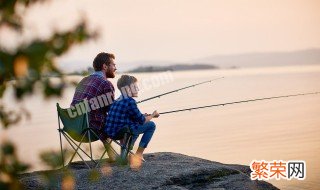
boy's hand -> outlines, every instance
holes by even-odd
[[[156,109],[152,114],[152,117],[157,118],[161,115],[157,112],[157,111]]]

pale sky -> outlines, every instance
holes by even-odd
[[[314,0],[54,0],[44,5],[35,6],[26,15],[26,23],[30,29],[26,36],[34,36],[39,35],[44,37],[51,34],[52,29],[66,29],[74,24],[82,17],[86,17],[92,28],[97,28],[101,35],[99,39],[75,48],[59,60],[63,69],[68,70],[90,66],[95,55],[102,51],[115,53],[119,69],[130,67],[129,62],[134,62],[138,65],[139,61],[147,60],[154,61],[159,61],[163,60],[177,62],[189,61],[213,55],[245,53],[252,52],[289,51],[320,47],[320,0]]]

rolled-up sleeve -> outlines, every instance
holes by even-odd
[[[145,116],[142,114],[138,108],[136,103],[134,99],[130,99],[128,103],[128,114],[133,121],[138,123],[140,124],[144,124],[145,120]]]

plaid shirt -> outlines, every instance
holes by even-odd
[[[112,138],[114,138],[117,134],[120,129],[126,126],[127,126],[132,129],[132,128],[137,129],[139,126],[144,124],[145,120],[145,118],[138,108],[137,105],[136,101],[131,97],[126,97],[120,96],[120,98],[118,99],[112,104],[108,114],[107,120],[105,126],[105,132]]]
[[[86,99],[87,99],[89,102],[91,98],[95,98],[103,94],[111,93],[112,95],[112,102],[114,99],[114,88],[111,82],[105,79],[105,78],[102,72],[100,71],[101,72],[96,72],[82,79],[77,86],[75,92],[71,105],[75,106],[74,105]],[[102,107],[98,109],[93,110],[93,108],[89,113],[89,124],[91,128],[95,129],[99,136],[102,135],[105,122],[110,105]]]

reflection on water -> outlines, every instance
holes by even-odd
[[[318,162],[320,153],[320,95],[305,96],[271,100],[204,109],[163,115],[156,119],[157,130],[147,152],[171,151],[204,158],[224,163],[249,165],[252,160],[305,160],[307,164],[307,179],[303,181],[291,180],[270,181],[282,189],[316,189],[320,178],[320,166]],[[184,108],[257,98],[309,92],[320,91],[320,66],[297,66],[293,67],[284,67],[249,69],[225,70],[195,71],[177,72],[173,73],[173,82],[150,90],[146,90],[140,95],[139,100],[161,93],[192,84],[223,76],[224,79],[176,93],[140,104],[140,109],[144,112],[151,112],[155,109],[161,112]],[[59,102],[64,107],[68,106],[72,98],[74,89],[69,87],[62,98],[45,100],[39,95],[26,98],[24,104],[32,112],[32,120],[24,122],[6,132],[2,130],[0,137],[13,139],[19,147],[19,153],[24,161],[33,163],[33,170],[43,169],[37,155],[39,151],[50,149],[59,149],[59,140],[57,130],[57,119],[55,103]],[[135,74],[138,79],[146,79],[154,74]],[[9,91],[4,100],[16,105]],[[100,143],[95,143],[95,147],[100,147]],[[116,78],[111,81],[116,84]],[[73,77],[79,81],[80,77]]]

